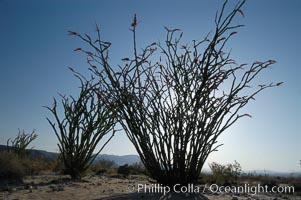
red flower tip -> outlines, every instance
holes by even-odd
[[[74,51],[81,51],[83,49],[79,48],[75,48],[77,49],[74,49]]]
[[[235,32],[230,33],[230,37],[231,36],[235,34],[237,34],[236,30]]]
[[[68,30],[68,35],[78,35],[77,32],[69,31]]]
[[[245,114],[243,115],[251,118],[253,117],[249,114]]]
[[[92,56],[94,54],[92,52],[88,52],[87,50],[86,54],[89,56]]]
[[[256,61],[255,64],[260,65],[264,64],[263,63],[259,61]]]
[[[239,13],[244,17],[245,16],[242,10],[238,10]]]
[[[255,69],[251,69],[245,72],[249,74],[250,73],[256,72],[256,70]]]
[[[271,64],[275,64],[277,62],[274,60],[269,60],[270,65]]]
[[[137,18],[135,13],[133,21],[131,24],[131,25],[133,28],[137,26]]]
[[[74,71],[74,69],[72,67],[68,67],[70,71],[71,70],[73,73]]]
[[[120,60],[124,61],[129,61],[131,59],[127,58],[124,58]]]

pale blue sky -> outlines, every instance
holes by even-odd
[[[132,38],[129,29],[133,14],[137,14],[139,23],[137,29],[139,47],[165,38],[164,26],[183,29],[185,42],[201,38],[214,28],[213,20],[217,9],[221,7],[222,1],[217,0],[159,1],[120,1],[114,0],[98,1],[94,0],[86,1],[48,1],[30,0],[26,1],[8,0],[0,0],[0,82],[0,144],[6,144],[7,139],[15,136],[19,128],[29,132],[35,128],[39,136],[34,143],[35,148],[51,151],[57,151],[57,140],[45,117],[52,115],[41,106],[52,104],[52,97],[58,97],[57,93],[75,94],[79,83],[68,70],[68,65],[84,73],[88,71],[84,55],[72,51],[84,45],[78,39],[67,35],[68,30],[91,34],[95,33],[95,23],[99,24],[104,39],[112,42],[110,62],[117,64],[121,58],[131,56],[132,44]],[[236,17],[235,22],[245,25],[227,46],[232,49],[232,57],[241,63],[262,60],[274,59],[279,62],[257,79],[259,82],[284,81],[284,86],[277,88],[273,88],[259,95],[256,101],[250,103],[244,111],[251,114],[253,118],[242,119],[219,138],[219,142],[224,144],[219,150],[211,155],[207,161],[211,162],[228,163],[237,160],[245,170],[260,169],[266,169],[280,171],[301,171],[300,161],[301,157],[301,133],[300,129],[301,95],[301,67],[299,63],[300,55],[301,33],[300,18],[301,1],[293,0],[288,1],[282,0],[277,1],[248,0],[243,9],[245,17]],[[124,134],[120,132],[104,150],[103,153],[122,155],[129,154],[135,154],[135,150]],[[229,6],[235,4],[237,0],[230,0]]]

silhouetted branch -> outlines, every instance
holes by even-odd
[[[21,157],[27,156],[26,155],[26,150],[28,146],[32,141],[36,139],[38,135],[34,132],[36,131],[34,129],[31,134],[26,134],[24,130],[20,131],[22,130],[18,129],[18,135],[12,140],[13,139],[8,139],[7,142],[7,149],[12,152]]]
[[[102,97],[96,94],[101,93],[101,87],[97,84],[93,84],[92,80],[87,80],[80,74],[72,70],[81,83],[81,89],[78,99],[71,96],[67,97],[61,94],[61,103],[63,107],[64,113],[62,120],[59,116],[56,99],[54,99],[54,103],[52,107],[45,107],[53,114],[55,123],[52,123],[48,117],[47,119],[54,131],[59,141],[58,145],[64,165],[65,165],[66,173],[71,175],[72,178],[80,178],[89,166],[104,147],[112,138],[116,132],[113,128],[115,124],[114,107],[107,105],[102,101]],[[113,130],[112,134],[97,152],[94,152],[96,147],[104,136]]]

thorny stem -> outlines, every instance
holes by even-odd
[[[238,32],[234,31],[243,25],[232,25],[232,21],[237,14],[242,12],[241,8],[245,2],[244,0],[237,4],[231,12],[225,16],[225,8],[228,1],[224,3],[220,13],[216,15],[215,22],[216,27],[211,40],[209,33],[205,39],[198,42],[194,40],[192,46],[179,44],[183,35],[179,29],[167,29],[167,37],[164,44],[157,42],[147,46],[138,54],[136,47],[136,26],[132,26],[134,46],[134,59],[124,58],[124,66],[113,67],[109,65],[108,60],[109,45],[101,40],[98,28],[97,35],[98,46],[92,43],[90,39],[77,34],[80,38],[89,43],[97,53],[88,55],[90,70],[98,77],[103,89],[106,103],[114,103],[118,109],[118,120],[136,149],[143,163],[152,177],[162,184],[172,186],[176,184],[185,185],[196,182],[203,166],[209,154],[217,149],[221,145],[216,145],[219,135],[241,118],[250,115],[246,114],[239,114],[240,110],[259,93],[268,88],[278,86],[283,83],[261,85],[250,90],[250,85],[260,72],[276,62],[275,61],[255,62],[247,68],[245,63],[240,65],[230,58],[230,53],[222,52],[229,39]],[[160,58],[155,63],[152,58],[154,54]],[[94,67],[93,63],[97,63],[98,67]],[[204,45],[206,49],[202,51]],[[157,55],[159,49],[161,53]]]

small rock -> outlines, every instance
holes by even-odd
[[[64,191],[64,187],[60,185],[60,186],[55,187],[57,186],[48,186],[52,189],[53,193],[55,191]]]
[[[236,196],[232,196],[232,198],[230,199],[234,200],[238,200],[238,197]]]
[[[62,186],[58,186],[58,191],[64,191],[64,187]]]

